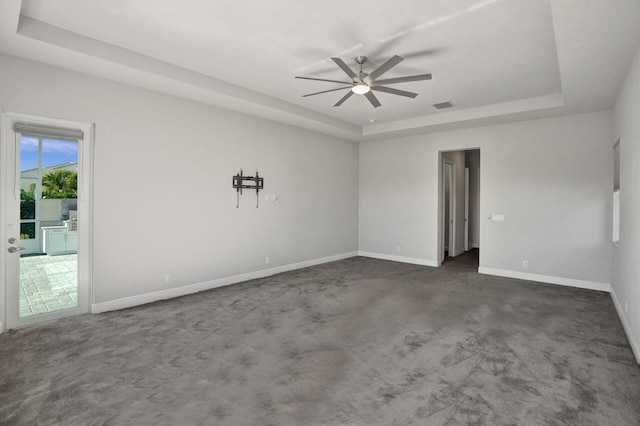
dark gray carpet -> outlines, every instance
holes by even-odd
[[[118,312],[78,317],[0,335],[0,423],[13,425],[50,424],[73,425],[445,425],[640,425],[640,372],[608,294],[475,274],[474,253],[451,260],[438,269],[358,257]]]

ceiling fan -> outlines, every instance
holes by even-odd
[[[348,93],[341,98],[333,107],[338,107],[354,94],[364,95],[375,108],[381,106],[381,104],[372,91],[378,91],[411,98],[415,98],[418,94],[389,87],[386,85],[401,83],[426,80],[432,80],[432,74],[426,74],[378,80],[378,78],[403,61],[402,57],[395,55],[369,74],[363,72],[362,68],[367,60],[367,56],[359,56],[355,58],[356,63],[360,65],[360,71],[356,74],[342,59],[334,57],[330,58],[350,77],[351,82],[317,78],[297,76],[294,78],[336,83],[346,85],[343,87],[303,95],[303,97],[307,97],[329,92],[350,89]]]

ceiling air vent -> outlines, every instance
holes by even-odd
[[[440,110],[454,107],[455,105],[452,103],[448,101],[446,102],[445,102],[434,104],[433,105],[436,109]]]

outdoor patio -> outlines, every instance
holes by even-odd
[[[49,255],[21,257],[20,262],[20,318],[76,307],[77,303],[77,253],[68,255],[48,256]]]

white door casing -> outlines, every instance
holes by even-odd
[[[442,170],[441,183],[440,189],[441,193],[440,201],[441,205],[440,211],[442,219],[440,226],[441,228],[440,254],[441,258],[440,262],[444,261],[445,243],[445,221],[449,221],[449,234],[448,232],[449,244],[448,250],[450,257],[455,251],[455,236],[456,228],[455,219],[456,207],[455,203],[456,191],[455,166],[455,162],[442,155],[441,170]],[[445,218],[445,173],[448,173],[449,177],[450,194],[449,195],[449,215]]]
[[[456,166],[454,161],[450,166],[450,186],[449,209],[449,256],[454,257],[456,254],[457,249],[456,244],[457,227],[456,226],[456,206],[457,208],[456,199],[457,193],[456,188],[457,184],[456,179]]]
[[[465,191],[464,195],[465,199],[464,214],[464,250],[469,252],[469,188],[469,173],[470,171],[468,167],[465,170],[465,182],[464,191]]]
[[[0,161],[3,166],[3,171],[0,175],[0,199],[2,203],[0,210],[0,263],[3,272],[0,276],[0,331],[77,314],[89,312],[90,302],[92,298],[92,223],[93,219],[92,208],[92,175],[94,126],[90,124],[41,117],[24,114],[6,112],[0,116]],[[78,306],[75,308],[22,318],[19,317],[19,274],[20,252],[9,253],[10,247],[18,247],[20,242],[20,149],[20,134],[15,132],[14,127],[17,122],[26,122],[44,126],[82,129],[85,138],[79,140],[78,161]],[[9,243],[12,238],[17,239],[15,243]]]

